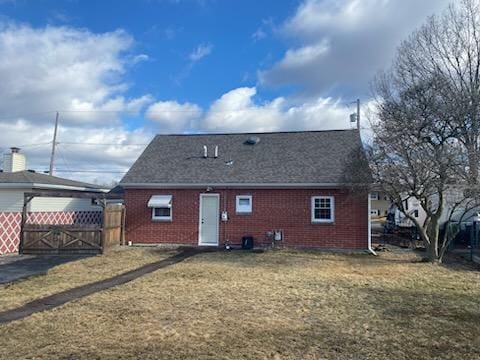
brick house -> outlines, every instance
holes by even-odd
[[[230,134],[157,135],[124,177],[120,184],[125,190],[126,220],[126,240],[133,243],[180,244],[207,246],[221,246],[225,244],[240,244],[243,236],[254,236],[255,246],[269,245],[273,242],[286,246],[320,248],[370,250],[369,196],[366,191],[356,190],[344,181],[347,164],[354,155],[364,155],[358,130],[329,131],[279,132],[274,133]]]

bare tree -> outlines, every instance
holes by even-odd
[[[441,109],[447,113],[442,116],[448,116],[448,126],[450,131],[466,150],[466,159],[468,164],[459,175],[464,177],[471,184],[477,184],[479,179],[480,113],[480,2],[476,0],[461,0],[459,5],[450,5],[442,15],[430,17],[424,25],[400,45],[394,65],[395,77],[402,82],[404,87],[415,88],[418,84],[433,79],[437,79],[435,91],[440,98],[443,105]]]
[[[377,97],[377,109],[373,145],[369,152],[369,158],[374,178],[394,201],[399,208],[414,224],[427,248],[430,261],[441,262],[451,239],[446,236],[439,238],[442,215],[446,214],[449,222],[456,210],[463,209],[465,213],[478,205],[476,190],[478,182],[480,153],[480,33],[479,2],[475,0],[463,0],[459,6],[450,5],[442,16],[433,16],[400,46],[391,69],[379,75],[374,82],[374,90]],[[426,220],[421,224],[404,206],[404,199],[410,197],[417,198],[426,214]],[[462,191],[454,204],[448,204],[446,194],[468,184],[468,191]]]

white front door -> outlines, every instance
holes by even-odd
[[[219,194],[200,194],[199,223],[199,245],[208,246],[214,246],[218,245],[219,225]]]

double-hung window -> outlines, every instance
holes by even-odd
[[[172,221],[172,195],[155,195],[150,198],[148,203],[148,207],[152,209],[152,220],[165,221]]]
[[[334,223],[334,196],[315,196],[311,198],[311,219],[312,223]]]

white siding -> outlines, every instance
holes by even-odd
[[[96,206],[91,204],[91,199],[60,198],[37,197],[33,199],[30,204],[29,211],[34,212],[44,212],[67,211],[101,211],[101,206]]]
[[[23,207],[24,192],[30,189],[0,189],[0,212],[21,212]]]
[[[91,199],[59,198],[43,198],[39,197],[34,199],[29,203],[28,211],[35,212],[45,212],[68,211],[100,211],[102,210],[100,206],[95,206],[91,204]],[[31,189],[0,189],[0,212],[21,212],[23,207],[24,192],[31,191]]]

